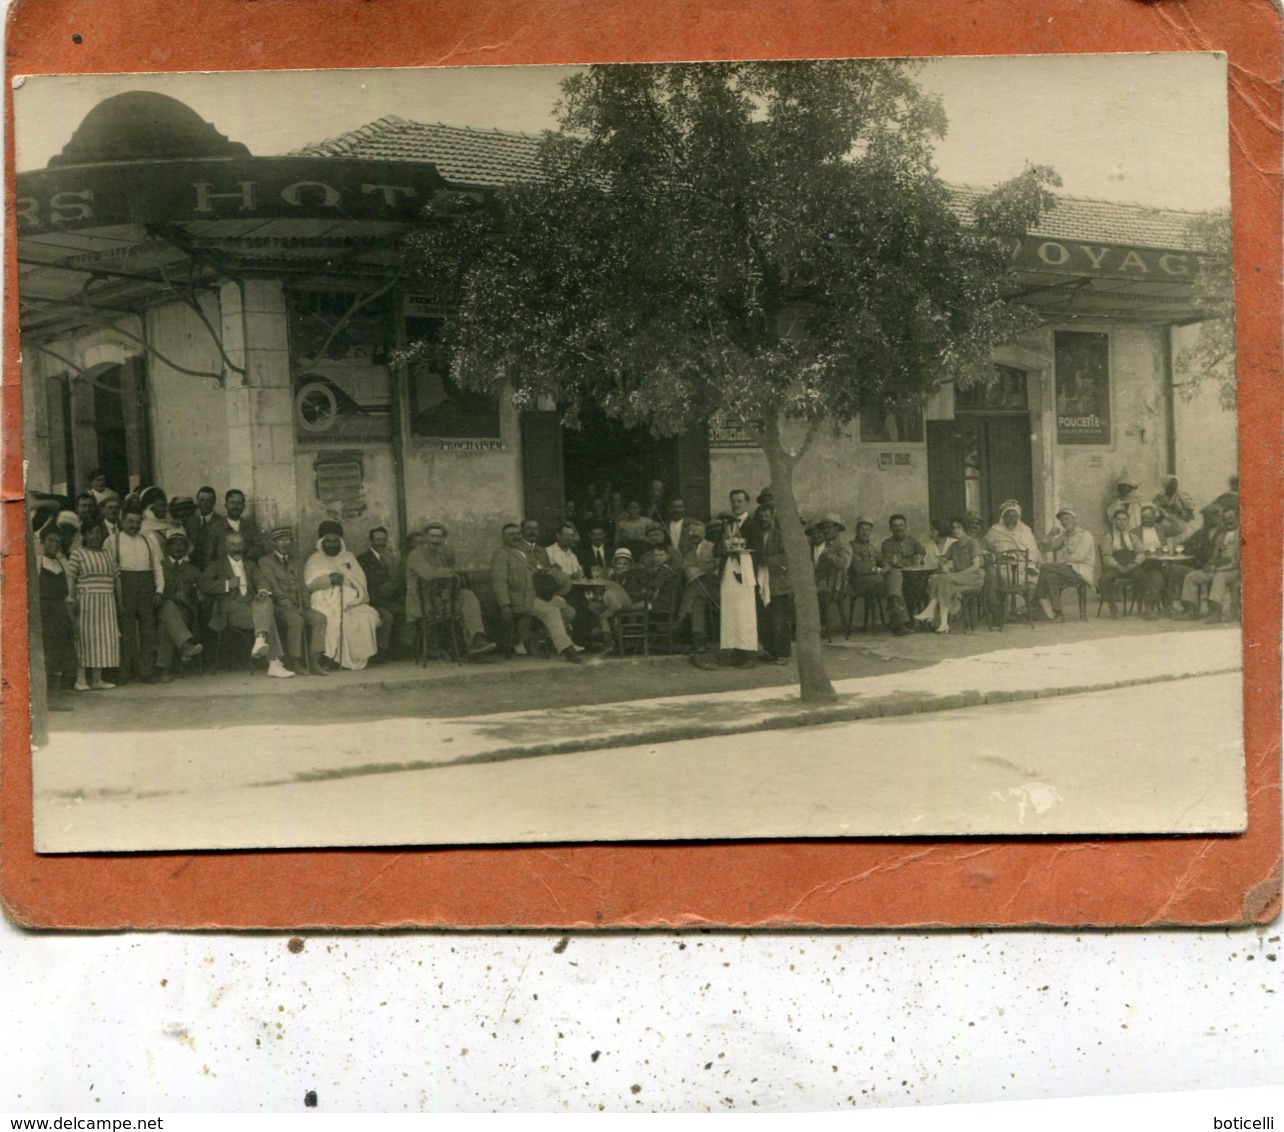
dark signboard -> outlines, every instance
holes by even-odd
[[[1040,236],[1027,236],[1015,246],[1012,256],[1013,265],[1020,269],[1062,273],[1069,275],[1177,283],[1188,282],[1198,273],[1199,259],[1197,253],[1088,242],[1065,238],[1052,239]]]
[[[433,164],[308,157],[244,157],[55,167],[17,175],[14,210],[19,235],[129,224],[156,224],[198,221],[317,217],[339,220],[414,221],[434,192],[446,186]]]
[[[1055,335],[1055,365],[1057,441],[1062,444],[1108,445],[1111,441],[1111,401],[1109,359],[1109,336],[1104,333],[1057,331]]]

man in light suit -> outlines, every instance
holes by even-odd
[[[267,656],[269,660],[268,675],[277,678],[289,678],[296,675],[282,664],[283,653],[275,621],[272,595],[255,563],[245,558],[245,539],[240,532],[228,532],[223,542],[227,553],[210,562],[202,573],[199,585],[200,592],[212,599],[213,609],[208,625],[216,634],[228,627],[255,632],[252,654],[256,658]]]
[[[321,611],[311,608],[309,591],[303,580],[303,559],[297,554],[294,534],[291,528],[282,526],[272,530],[273,552],[260,558],[257,564],[263,585],[270,591],[278,632],[284,634],[286,666],[297,675],[325,676],[329,674],[320,661],[325,652],[327,618]],[[308,647],[305,655],[305,629]]]
[[[492,557],[490,571],[492,588],[504,626],[506,646],[510,654],[526,655],[524,638],[528,621],[533,617],[543,624],[557,652],[573,663],[582,663],[568,633],[565,614],[574,614],[564,602],[559,606],[536,595],[534,581],[536,574],[547,570],[547,555],[534,543],[538,536],[538,524],[529,519],[521,526],[507,523],[502,530],[503,545]]]

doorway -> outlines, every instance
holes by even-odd
[[[927,441],[930,515],[934,519],[946,519],[972,512],[980,514],[985,527],[997,521],[999,504],[1011,498],[1019,501],[1026,523],[1034,526],[1033,468],[1026,373],[1006,367],[999,367],[993,384],[956,393],[954,421],[927,421]]]
[[[687,514],[703,517],[708,513],[710,483],[708,432],[704,425],[672,438],[656,438],[645,428],[629,428],[596,409],[584,409],[578,430],[562,427],[559,412],[525,412],[522,417],[522,432],[525,514],[536,519],[550,536],[569,502],[581,511],[593,496],[617,491],[626,503],[633,498],[645,506],[652,480],[661,480],[665,486],[664,499],[684,498]]]

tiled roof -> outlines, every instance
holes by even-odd
[[[1203,214],[1059,195],[1054,207],[1045,212],[1029,234],[1051,238],[1177,250],[1193,249],[1191,223]],[[987,191],[969,186],[949,186],[956,212],[964,222],[971,222],[973,206]]]
[[[351,132],[292,151],[294,155],[348,157],[376,160],[424,161],[433,163],[447,180],[461,185],[492,186],[539,179],[538,138],[527,134],[412,122],[391,114]],[[1200,214],[1060,195],[1054,208],[1047,211],[1030,234],[1054,238],[1169,249],[1191,248],[1189,225]],[[968,186],[949,186],[956,213],[965,222],[971,222],[973,206],[987,190]]]
[[[325,156],[397,161],[424,161],[433,163],[448,181],[463,185],[494,186],[538,178],[537,148],[540,138],[526,134],[412,122],[392,114],[338,137],[305,146],[292,152],[293,156]]]

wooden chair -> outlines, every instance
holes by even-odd
[[[1117,605],[1121,607],[1121,611],[1124,616],[1128,615],[1130,605],[1134,600],[1135,596],[1131,577],[1120,577],[1115,582],[1114,591]],[[1096,616],[1100,618],[1106,602],[1106,596],[1103,590],[1099,590],[1099,602]]]
[[[999,627],[1001,632],[1009,616],[1024,616],[1031,628],[1034,629],[1034,587],[1029,576],[1029,551],[1013,549],[997,552],[995,556],[995,571]]]
[[[462,662],[464,651],[459,606],[460,579],[454,574],[418,582],[421,611],[418,664],[425,667],[434,659],[448,659],[457,664]]]
[[[669,653],[674,652],[674,641],[677,629],[677,615],[682,589],[676,577],[661,580],[652,591],[644,631],[644,655],[649,655],[653,641],[662,646],[662,651]]]
[[[227,625],[220,631],[211,631],[213,646],[213,662],[209,670],[210,675],[224,670],[224,659],[225,651],[230,651],[230,655],[238,667],[252,675],[257,671],[257,664],[252,652],[256,634],[253,629],[242,629]]]
[[[837,588],[818,589],[819,610],[822,631],[827,643],[832,643],[831,618],[831,609],[837,610],[840,627],[843,631],[844,639],[850,639],[850,606],[846,599],[847,581],[848,575],[845,570],[839,577]]]
[[[1068,588],[1074,588],[1077,595],[1080,620],[1087,621],[1087,597],[1089,585],[1083,578],[1079,578],[1075,583],[1065,583],[1060,587],[1063,592]]]
[[[868,632],[877,621],[886,624],[886,610],[884,596],[877,594],[862,594],[850,585],[850,574],[844,584],[844,595],[846,610],[844,621],[844,631],[847,636],[855,624],[855,608],[857,600],[861,602],[863,610],[861,631]]]
[[[988,631],[993,631],[993,623],[990,613],[990,608],[983,589],[977,589],[960,593],[964,631],[969,632],[975,630],[983,617]]]

